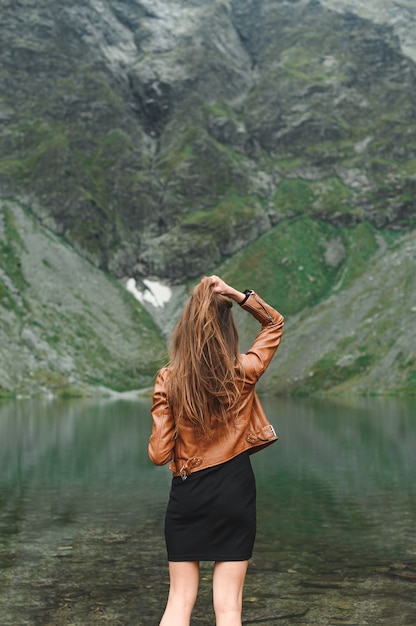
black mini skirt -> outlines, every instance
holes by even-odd
[[[184,482],[180,477],[173,477],[165,519],[165,534],[168,557],[168,561],[241,561],[251,559],[256,531],[256,489],[254,475],[248,453],[243,453],[231,460],[217,466],[191,473]]]

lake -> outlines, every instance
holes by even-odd
[[[169,469],[154,467],[147,458],[147,444],[151,426],[149,400],[9,400],[0,404],[0,625],[5,626],[40,625],[44,626],[109,624],[123,626],[157,626],[169,589],[163,532],[163,518],[170,482]],[[263,404],[278,433],[280,441],[252,457],[258,488],[258,533],[244,592],[243,624],[359,625],[414,626],[416,622],[416,452],[416,401],[381,398],[324,400],[263,398]],[[201,586],[192,625],[214,625],[211,603],[211,563],[201,565]]]

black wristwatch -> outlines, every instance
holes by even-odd
[[[244,299],[240,302],[239,303],[240,307],[241,306],[246,302],[249,297],[253,292],[253,290],[246,289],[243,293],[245,294],[245,295]]]

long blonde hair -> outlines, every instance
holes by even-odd
[[[213,292],[211,281],[206,276],[195,287],[173,332],[169,366],[170,373],[167,392],[169,401],[175,420],[177,430],[187,419],[192,423],[196,434],[211,436],[211,426],[216,420],[225,424],[232,423],[235,411],[230,411],[237,405],[240,395],[240,389],[237,383],[236,371],[239,355],[239,338],[231,308],[233,303],[230,298]]]

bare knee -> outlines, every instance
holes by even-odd
[[[182,586],[178,587],[172,585],[170,588],[168,598],[168,604],[180,606],[184,608],[184,610],[188,609],[192,610],[196,600],[197,592],[195,589],[187,589]]]
[[[242,602],[242,597],[239,596],[235,597],[226,597],[221,595],[219,598],[218,595],[214,598],[214,611],[215,613],[217,626],[228,625],[241,624]]]
[[[213,600],[214,610],[216,614],[225,614],[239,612],[241,613],[242,607],[242,590],[229,589],[226,587],[219,591],[217,590],[214,594]]]

